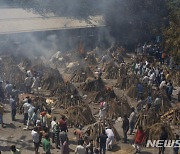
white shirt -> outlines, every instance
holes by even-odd
[[[33,113],[34,113],[35,107],[31,105],[30,106],[30,107],[28,111],[28,116],[31,117],[32,117]]]
[[[106,129],[106,131],[105,131],[107,136],[109,137],[107,138],[114,137],[114,133],[113,133],[112,129]]]
[[[130,114],[129,121],[131,122],[135,122],[136,120],[136,114],[137,113],[133,112]]]
[[[166,86],[166,81],[162,81],[159,87],[161,89]]]
[[[33,130],[32,130],[31,134],[32,136],[33,142],[38,143],[39,141],[39,133]]]
[[[53,120],[51,123],[51,131],[53,131],[53,129],[56,124],[57,123]]]
[[[30,104],[26,102],[26,103],[23,104],[24,113],[28,113],[28,111],[31,106]]]
[[[84,148],[82,145],[79,145],[76,147],[75,154],[86,154],[85,146]]]

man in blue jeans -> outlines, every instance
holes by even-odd
[[[4,128],[3,117],[4,109],[3,105],[0,104],[0,122],[2,127]]]
[[[15,121],[16,111],[16,102],[14,98],[14,97],[13,95],[10,99],[10,101],[11,113],[12,121]]]

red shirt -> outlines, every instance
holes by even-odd
[[[135,144],[142,144],[142,143],[144,140],[145,135],[144,131],[142,131],[138,130],[136,134],[135,140]]]
[[[61,131],[65,131],[66,133],[67,129],[67,124],[65,120],[61,119],[60,118],[59,125]]]

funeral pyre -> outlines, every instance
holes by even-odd
[[[94,78],[94,75],[90,68],[85,66],[86,67],[80,67],[75,71],[74,72],[71,78],[71,81],[74,82],[84,82],[88,79],[86,78]]]
[[[68,121],[68,125],[71,127],[77,127],[81,128],[85,126],[85,125],[89,125],[90,124],[95,123],[95,119],[92,114],[90,107],[87,105],[82,105],[80,106],[73,106],[66,109],[66,113],[65,111]]]

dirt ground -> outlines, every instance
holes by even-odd
[[[34,152],[32,139],[30,130],[23,130],[24,126],[22,122],[23,116],[18,114],[16,115],[17,120],[12,122],[11,120],[9,104],[5,104],[6,108],[8,112],[4,114],[4,123],[6,124],[6,128],[1,128],[0,126],[0,149],[2,152],[2,154],[8,154],[10,153],[9,148],[10,145],[14,144],[20,149],[22,154],[33,154]],[[123,134],[121,126],[122,125],[121,121],[117,121],[115,125],[115,127],[119,133],[121,138],[121,139],[117,144],[113,151],[107,151],[107,154],[133,154],[135,151],[133,147],[132,147],[134,136],[134,135],[130,136],[129,134],[128,136],[129,142],[126,144],[122,143]],[[74,128],[70,128],[68,134],[68,135],[70,142],[70,150],[72,154],[73,154],[76,146],[77,145],[76,138],[73,134]],[[104,80],[105,82],[108,86],[112,86],[117,96],[122,96],[122,94],[126,94],[126,91],[120,90],[114,87],[116,84],[116,80]],[[148,148],[142,147],[142,154],[157,154],[159,149],[155,148]],[[53,112],[53,116],[54,115],[59,119],[62,112],[61,110],[57,109],[56,108]],[[93,114],[97,114],[98,108],[99,107],[93,104],[90,104]],[[130,104],[130,105],[135,107],[138,103],[136,101],[128,97],[127,97]],[[52,154],[56,154],[60,153],[60,150],[55,149],[55,145],[53,143],[52,145],[52,151],[51,149]],[[85,102],[88,103],[93,100],[93,95],[89,94]],[[165,154],[172,154],[172,148],[167,148]],[[67,81],[70,77],[70,75],[68,74],[62,74]],[[78,88],[80,95],[85,95],[88,93],[84,93]],[[44,154],[41,146],[40,149],[40,154]],[[174,95],[176,95],[177,91],[175,91]],[[76,87],[79,87],[77,83],[77,86],[75,83]]]

